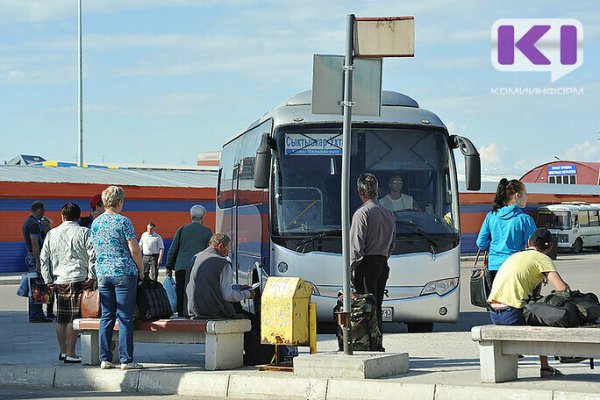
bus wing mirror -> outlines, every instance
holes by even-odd
[[[254,187],[258,189],[267,189],[269,186],[269,182],[271,167],[271,150],[274,145],[274,141],[266,133],[262,136],[260,144],[256,152],[254,183]]]
[[[472,190],[476,191],[481,189],[481,175],[480,156],[477,150],[471,141],[467,138],[455,135],[450,136],[450,141],[452,148],[459,148],[465,159],[465,180],[467,190]]]

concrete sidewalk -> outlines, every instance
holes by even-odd
[[[393,326],[395,332],[386,332],[383,343],[388,352],[408,352],[410,356],[410,371],[406,375],[380,380],[326,379],[316,376],[310,379],[294,377],[290,372],[259,372],[249,367],[233,371],[210,372],[203,369],[204,345],[135,344],[135,361],[143,363],[147,369],[137,371],[102,370],[98,367],[87,367],[59,362],[54,324],[28,324],[26,313],[26,298],[15,297],[16,285],[1,285],[0,290],[0,336],[4,339],[0,344],[0,386],[8,385],[115,392],[130,392],[244,399],[262,399],[268,397],[304,399],[452,399],[600,399],[600,369],[591,370],[586,363],[562,365],[554,362],[566,376],[554,379],[540,379],[538,357],[527,357],[519,363],[519,381],[498,384],[480,384],[478,349],[467,330],[414,334],[403,333]],[[338,345],[334,334],[320,334],[318,338],[318,352],[335,351]],[[487,323],[485,312],[466,313],[464,318],[475,323]],[[442,329],[452,329],[452,325]]]

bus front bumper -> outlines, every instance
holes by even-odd
[[[382,307],[384,316],[384,322],[423,322],[446,323],[454,323],[458,321],[460,304],[459,299],[459,289],[457,288],[442,296],[435,294],[430,294],[422,296],[412,297],[402,299],[384,300]],[[317,304],[317,320],[320,322],[334,322],[333,310],[337,302],[337,298],[331,297],[321,296],[313,294],[310,300]]]

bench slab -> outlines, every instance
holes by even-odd
[[[481,375],[481,381],[489,383],[503,382],[517,379],[518,354],[550,355],[595,358],[600,358],[600,329],[592,329],[597,326],[572,328],[486,325],[473,327],[471,331],[472,340],[479,342]]]
[[[208,370],[229,369],[241,367],[243,363],[243,334],[251,329],[251,323],[248,319],[222,320],[163,319],[155,321],[136,321],[134,325],[134,342],[151,343],[183,343],[194,344],[205,343],[205,367]],[[73,328],[81,333],[82,363],[89,365],[96,365],[100,364],[99,355],[98,330],[100,323],[100,319],[76,319],[73,323]],[[111,347],[113,355],[113,362],[119,363],[118,344],[118,321],[114,329]]]

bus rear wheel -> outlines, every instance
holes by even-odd
[[[429,333],[433,332],[433,323],[419,322],[414,322],[410,323],[406,323],[407,327],[409,333]]]
[[[579,254],[577,253],[581,253],[583,248],[583,244],[581,238],[577,238],[571,249],[572,253]]]

